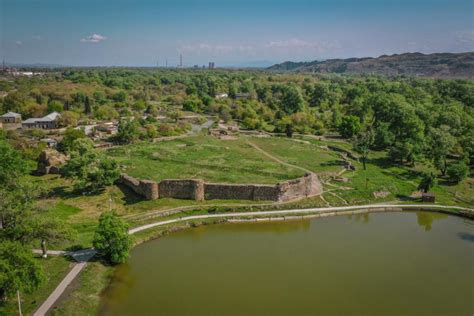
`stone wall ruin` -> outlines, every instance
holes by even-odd
[[[257,200],[280,201],[286,201],[318,195],[322,193],[322,185],[317,175],[313,173],[307,173],[303,177],[279,183],[275,185],[251,184],[206,183],[202,180],[198,179],[186,180],[163,180],[159,183],[147,180],[142,180],[136,179],[123,173],[119,181],[147,200],[153,200],[159,198],[167,198],[190,199],[198,201],[217,199],[226,200]]]

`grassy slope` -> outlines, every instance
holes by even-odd
[[[297,169],[283,166],[259,153],[242,139],[226,141],[210,137],[197,136],[190,138],[152,144],[144,143],[112,149],[108,153],[126,167],[125,171],[131,175],[139,178],[155,180],[197,178],[212,182],[247,183],[267,183],[271,184],[301,176],[303,172]]]
[[[24,315],[28,315],[34,311],[51,293],[71,268],[71,262],[64,257],[60,256],[51,256],[46,259],[43,259],[39,257],[37,259],[42,267],[46,277],[46,281],[37,290],[30,294],[21,293],[22,307],[22,311]],[[18,315],[18,309],[16,295],[4,306],[0,306],[0,315]]]

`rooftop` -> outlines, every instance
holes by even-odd
[[[17,113],[13,112],[8,112],[0,116],[3,117],[13,117],[17,118],[22,116],[21,115]]]

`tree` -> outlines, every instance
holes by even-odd
[[[69,128],[66,131],[62,140],[58,145],[58,150],[67,153],[73,149],[73,144],[76,139],[87,138],[83,129],[79,129]]]
[[[288,114],[299,112],[303,109],[304,104],[304,100],[302,96],[301,92],[298,87],[292,85],[282,87],[282,92],[283,94],[281,102],[281,108]]]
[[[343,117],[341,123],[339,127],[339,131],[342,137],[346,138],[350,138],[357,134],[361,129],[361,125],[359,117],[349,115]]]
[[[139,135],[138,124],[136,120],[129,120],[125,119],[120,121],[118,127],[118,131],[114,138],[115,141],[122,144],[128,144],[133,142],[138,139]]]
[[[467,164],[463,161],[458,162],[458,163],[451,165],[447,168],[447,173],[448,177],[452,182],[457,183],[461,182],[463,180],[468,176],[469,170]]]
[[[183,110],[186,111],[194,112],[198,112],[200,104],[201,101],[199,99],[195,98],[187,98],[183,104]]]
[[[457,140],[447,131],[443,129],[437,128],[432,128],[430,131],[428,156],[432,159],[435,166],[438,170],[440,170],[443,176],[446,174],[447,167],[447,156],[454,146]]]
[[[62,126],[69,127],[73,127],[77,125],[79,117],[79,114],[75,112],[71,111],[65,111],[63,112],[62,112],[60,117],[59,120],[59,124]]]
[[[91,102],[89,96],[86,96],[84,102],[84,111],[86,114],[90,114],[92,113],[92,109]]]
[[[47,111],[50,112],[62,112],[64,109],[64,107],[62,103],[58,101],[54,100],[50,100],[48,103]]]
[[[425,172],[427,173],[423,173],[422,178],[419,185],[418,184],[418,189],[423,191],[424,193],[428,193],[428,192],[432,187],[436,185],[437,181],[436,176],[433,172]]]
[[[354,148],[361,156],[361,160],[363,164],[363,169],[366,170],[366,163],[368,160],[370,149],[374,142],[374,137],[373,133],[371,129],[367,129],[363,131],[358,133],[354,138],[353,142]]]
[[[128,233],[128,225],[113,211],[107,211],[102,214],[99,219],[99,225],[94,235],[93,244],[96,250],[108,260],[112,264],[122,263],[127,259],[132,243],[131,237]]]
[[[44,275],[42,269],[34,259],[31,249],[22,245],[18,242],[3,240],[0,244],[0,297],[4,302],[8,296],[13,295],[18,291],[30,293],[41,285],[44,281]]]
[[[18,177],[25,174],[27,170],[27,165],[25,161],[21,155],[18,151],[13,149],[4,139],[0,139],[0,187],[5,187],[9,184],[13,182],[17,181]]]
[[[104,153],[94,149],[92,141],[86,138],[87,139],[78,139],[73,142],[72,146],[73,150],[70,155],[71,157],[63,168],[65,176],[75,181],[75,188],[83,190],[87,189],[95,192],[105,187],[105,186],[113,184],[118,178],[120,174],[117,162],[114,160],[106,157]]]

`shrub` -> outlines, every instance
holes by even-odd
[[[469,169],[465,162],[461,161],[448,167],[447,170],[447,174],[451,182],[458,183],[465,179],[468,175]]]

